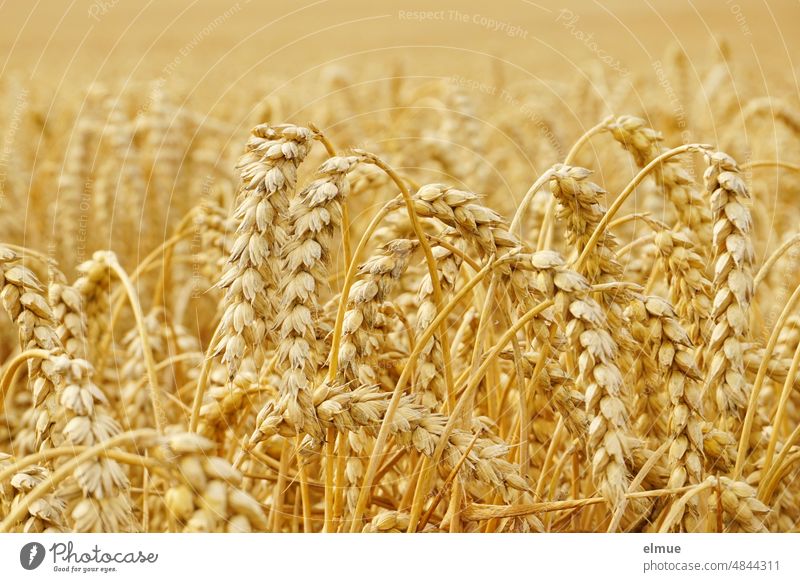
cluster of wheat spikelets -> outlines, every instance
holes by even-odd
[[[673,147],[680,124],[663,111],[650,119],[580,111],[598,125],[576,129],[554,116],[526,129],[518,107],[493,113],[491,132],[532,152],[536,165],[510,164],[501,143],[487,137],[472,97],[446,83],[404,88],[397,80],[383,97],[393,103],[387,118],[337,127],[336,107],[320,111],[317,127],[279,123],[288,105],[270,98],[253,108],[260,120],[243,145],[229,146],[230,123],[194,115],[160,90],[150,92],[144,110],[93,86],[87,111],[72,116],[68,143],[30,111],[14,127],[65,153],[27,164],[25,154],[4,177],[4,239],[0,259],[3,309],[0,450],[0,531],[451,531],[793,531],[800,520],[800,399],[797,392],[800,339],[795,245],[798,209],[791,199],[795,167],[782,139],[751,138],[765,157],[741,160],[702,142],[720,139],[739,156],[734,130],[697,118],[697,142]],[[799,117],[786,105],[750,98],[742,115],[748,124],[770,115],[796,141]],[[712,67],[705,87],[720,113],[733,107]],[[365,141],[389,130],[414,140]],[[778,196],[771,186],[759,173],[777,175]],[[368,102],[348,93],[353,112]],[[514,202],[504,189],[529,188]],[[62,208],[49,215],[53,189]],[[615,107],[628,103],[623,95],[609,96]]]

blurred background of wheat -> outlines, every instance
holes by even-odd
[[[3,4],[0,76],[0,211],[4,308],[0,344],[5,400],[0,437],[0,512],[5,530],[284,531],[356,530],[577,531],[635,530],[790,531],[798,528],[796,350],[799,338],[796,309],[781,313],[800,281],[796,241],[800,121],[793,2],[640,3],[454,2],[426,6],[403,2],[96,2]],[[235,254],[256,182],[275,166],[288,178],[269,228],[255,229],[272,253],[255,284]],[[738,161],[695,149],[654,170],[617,212],[613,235],[588,244],[588,260],[576,263],[599,219],[642,166],[671,147],[707,143]],[[520,255],[458,303],[418,362],[410,356],[425,329],[476,272],[512,248]],[[608,336],[614,345],[610,364],[619,369],[624,422],[618,424],[612,387],[593,403],[594,357],[585,338]],[[310,241],[295,223],[304,214],[334,218],[320,257],[309,255],[310,267],[291,267],[289,245],[272,231],[285,227],[288,241]],[[419,225],[393,207],[356,258],[352,254],[374,218],[402,184],[414,195]],[[290,285],[313,280],[314,323],[283,334],[268,331],[309,299]],[[517,318],[549,299],[556,305],[506,345],[496,343]],[[302,206],[316,178],[339,190],[319,208]],[[511,230],[509,226],[531,184],[544,175],[541,186]],[[398,382],[408,382],[411,396],[393,410],[388,399]],[[425,273],[428,246],[439,272],[442,299]],[[582,279],[612,287],[599,291],[583,307]],[[594,329],[576,314],[597,307],[604,322]],[[313,383],[292,396],[286,370]],[[447,430],[451,409],[461,396],[468,411]],[[307,341],[313,345],[299,365],[287,351]],[[238,293],[244,280],[276,305]],[[350,264],[365,264],[348,294]],[[335,370],[326,357],[339,346],[344,357]],[[450,370],[436,354],[452,346]],[[568,262],[532,252],[547,248]],[[258,157],[277,143],[277,158]],[[754,254],[737,250],[746,238]]]

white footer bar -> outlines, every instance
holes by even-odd
[[[78,534],[40,535],[0,534],[0,580],[106,580],[111,581],[180,580],[179,576],[202,576],[196,579],[235,582],[257,576],[259,580],[299,582],[307,580],[341,581],[410,580],[506,581],[591,579],[596,580],[756,580],[761,581],[800,580],[800,538],[797,534],[645,535],[566,534],[454,535],[405,535],[151,534]]]

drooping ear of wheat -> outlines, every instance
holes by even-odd
[[[655,243],[661,256],[665,274],[669,282],[670,300],[683,321],[687,323],[687,330],[694,345],[698,347],[698,355],[701,359],[707,341],[712,299],[711,282],[705,276],[705,261],[694,249],[695,245],[685,233],[664,229],[655,234]]]
[[[343,384],[352,381],[362,384],[375,384],[378,378],[373,367],[381,344],[373,336],[376,330],[382,326],[381,321],[384,316],[378,311],[395,283],[405,272],[414,250],[419,244],[411,240],[399,239],[386,245],[381,255],[371,258],[358,269],[363,277],[354,284],[350,291],[348,302],[349,309],[345,314],[342,339],[339,354],[339,374],[338,381]]]
[[[711,509],[709,518],[715,521],[719,519],[718,515],[719,507],[721,506],[724,531],[743,532],[752,533],[765,531],[764,520],[764,514],[769,513],[769,508],[757,498],[755,489],[743,481],[735,481],[726,477],[719,477],[716,482],[716,488],[712,494],[709,503]]]
[[[669,158],[655,168],[653,174],[658,186],[672,205],[677,215],[678,228],[685,228],[694,241],[698,246],[694,249],[704,249],[711,237],[711,214],[706,203],[698,192],[694,190],[693,182],[690,176],[683,168],[678,158]],[[649,127],[643,119],[631,116],[622,116],[609,123],[608,127],[615,139],[632,154],[637,165],[642,169],[667,150],[661,144],[663,138],[661,134]]]
[[[130,498],[128,493],[129,481],[120,464],[114,459],[107,458],[84,462],[76,468],[75,477],[83,497],[73,508],[71,514],[74,530],[82,532],[114,532],[129,531],[132,527]],[[105,395],[92,380],[93,368],[84,360],[61,357],[57,363],[64,368],[65,387],[59,398],[67,419],[63,431],[66,444],[89,447],[106,441],[120,432],[119,425],[110,414],[109,402]]]
[[[635,443],[628,424],[629,413],[622,397],[623,378],[615,363],[617,347],[610,334],[601,307],[591,298],[587,297],[570,303],[566,316],[567,334],[576,358],[577,372],[576,383],[585,395],[585,405],[589,422],[588,445],[592,460],[592,470],[600,491],[606,498],[615,503],[621,502],[628,488],[631,474],[631,450]]]
[[[591,173],[588,169],[563,165],[557,165],[553,170],[551,177],[551,190],[559,205],[559,218],[565,222],[570,244],[574,245],[578,253],[582,253],[599,226],[606,210],[601,204],[601,197],[605,193],[600,186],[587,180]],[[603,232],[589,255],[580,267],[590,283],[608,283],[619,282],[624,271],[616,256],[617,243],[616,238],[611,232]],[[609,329],[621,352],[622,369],[627,369],[630,365],[630,352],[634,344],[625,321],[624,307],[630,296],[626,288],[622,287],[599,293],[599,297],[607,313]]]

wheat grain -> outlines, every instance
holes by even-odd
[[[709,501],[710,507],[710,519],[717,521],[718,517],[718,507],[721,507],[724,531],[747,532],[751,533],[766,531],[764,524],[769,508],[757,499],[755,490],[745,482],[732,480],[726,477],[720,477],[717,481],[717,488],[713,493]]]
[[[188,532],[224,531],[242,533],[267,529],[267,520],[262,508],[252,496],[238,488],[242,481],[242,475],[222,458],[211,456],[215,448],[215,443],[198,435],[184,433],[173,435],[166,440],[170,450],[177,455],[177,468],[183,483],[172,487],[165,493],[165,502],[173,518]]]

